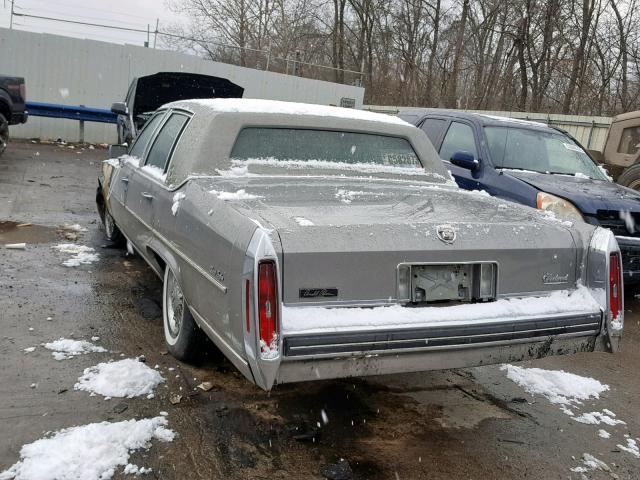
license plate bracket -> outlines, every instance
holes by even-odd
[[[414,303],[448,302],[452,301],[461,302],[468,302],[476,300],[487,301],[495,299],[497,267],[494,263],[461,263],[457,264],[438,264],[410,265],[410,300]]]

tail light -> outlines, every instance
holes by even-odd
[[[278,308],[277,279],[275,262],[271,261],[261,261],[258,267],[258,309],[257,307],[259,322],[260,346],[262,357],[277,356],[278,341]]]
[[[26,103],[26,87],[24,83],[21,83],[19,86],[20,95],[24,102],[25,101]]]
[[[622,287],[623,289],[620,262],[620,257],[619,253],[613,253],[610,255],[609,270],[609,306],[611,314],[611,321],[618,319],[622,308]]]

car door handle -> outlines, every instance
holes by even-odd
[[[121,181],[128,184],[129,183],[129,179],[126,177],[122,178],[121,177]]]
[[[154,197],[150,193],[146,192],[141,192],[141,195],[145,198],[149,200],[152,200]]]

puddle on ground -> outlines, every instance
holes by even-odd
[[[513,417],[508,411],[494,404],[489,401],[467,393],[458,389],[453,388],[430,391],[411,392],[407,394],[419,403],[417,408],[428,405],[438,405],[442,413],[432,419],[444,428],[458,428],[469,429],[474,428],[487,419],[508,419]]]
[[[27,223],[21,223],[9,221],[0,221],[0,245],[4,244],[21,243],[34,244],[54,242],[58,238],[58,228],[54,227],[49,227]]]

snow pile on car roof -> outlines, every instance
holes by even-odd
[[[108,422],[94,423],[60,430],[47,437],[23,446],[20,452],[21,460],[0,474],[0,480],[47,480],[51,479],[66,480],[76,479],[91,480],[105,480],[113,477],[118,466],[127,466],[131,452],[140,449],[149,449],[153,438],[167,443],[174,439],[175,433],[167,428],[168,422],[164,416],[137,420],[131,420],[112,423]]]
[[[136,359],[129,358],[114,362],[102,363],[86,369],[75,385],[73,389],[87,391],[93,394],[98,394],[108,397],[125,397],[130,398],[143,395],[152,395],[154,387],[166,380],[158,372]]]
[[[183,103],[195,103],[212,109],[218,112],[249,113],[266,113],[344,118],[355,120],[361,120],[387,123],[406,126],[411,125],[398,117],[366,111],[339,107],[270,100],[256,99],[219,98],[215,99],[199,99],[189,100]]]

